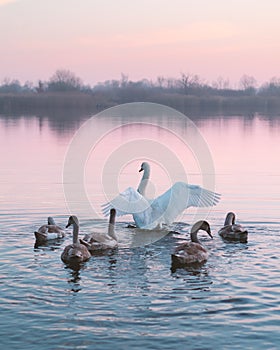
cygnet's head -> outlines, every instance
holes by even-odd
[[[73,215],[69,217],[68,222],[66,226],[67,229],[69,226],[76,224],[74,225],[79,225],[79,223],[78,218],[74,215]]]
[[[211,235],[211,230],[210,226],[208,222],[204,220],[201,220],[199,221],[193,225],[192,229],[190,230],[193,232],[198,232],[199,230],[203,230],[207,232],[210,237],[213,238],[212,233]]]

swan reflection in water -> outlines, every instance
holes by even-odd
[[[54,251],[60,249],[62,244],[62,240],[60,239],[53,239],[53,240],[42,242],[35,241],[34,246],[34,250],[37,251],[44,250],[42,251],[49,250]]]
[[[68,283],[69,283],[71,287],[71,291],[75,292],[79,292],[82,288],[80,284],[81,277],[80,275],[80,271],[85,268],[84,263],[78,263],[76,264],[70,265],[66,265],[66,267],[69,271],[70,278],[68,279]]]
[[[82,283],[83,273],[86,269],[88,274],[93,276],[94,281],[97,272],[99,279],[99,272],[105,273],[103,272],[107,271],[106,276],[106,285],[112,289],[116,286],[116,279],[117,271],[116,273],[118,255],[115,253],[119,250],[110,250],[100,251],[93,255],[92,260],[85,262],[72,262],[68,263],[64,266],[68,273],[67,281],[70,286],[70,291],[74,292],[78,292],[82,290]]]

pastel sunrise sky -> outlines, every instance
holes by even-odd
[[[21,83],[28,81],[48,80],[57,69],[69,69],[82,79],[84,83],[92,85],[109,79],[120,79],[122,72],[134,81],[145,78],[155,80],[159,76],[178,78],[181,73],[197,74],[209,84],[219,77],[229,79],[232,86],[237,84],[243,74],[254,76],[259,84],[269,80],[280,75],[280,0],[134,0],[0,0],[0,84],[5,78],[19,79]]]

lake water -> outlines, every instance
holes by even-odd
[[[257,115],[250,116],[202,117],[193,119],[194,124],[169,111],[156,116],[157,110],[145,110],[142,117],[132,115],[136,105],[131,105],[129,110],[117,109],[93,118],[83,116],[54,118],[50,116],[0,116],[1,175],[0,180],[0,227],[1,275],[0,304],[1,314],[0,327],[1,345],[6,349],[137,349],[170,349],[176,347],[186,349],[280,349],[280,256],[280,168],[279,161],[280,117]],[[65,226],[71,213],[79,216],[81,224],[81,235],[93,229],[106,230],[108,224],[101,214],[101,204],[129,186],[137,187],[141,175],[138,171],[143,160],[149,160],[152,168],[149,195],[156,196],[169,188],[174,181],[183,180],[215,190],[223,195],[217,206],[201,210],[187,209],[171,227],[177,234],[159,231],[149,232],[127,228],[127,224],[133,222],[131,216],[118,218],[116,228],[121,244],[118,250],[92,258],[79,269],[71,269],[62,263],[60,255],[65,245],[71,243],[71,234],[63,241],[34,248],[34,230],[46,222],[47,216],[52,215],[60,226]],[[200,238],[210,253],[208,261],[200,268],[179,269],[171,271],[171,253],[179,240],[188,239],[189,226],[198,218],[206,218],[210,223],[214,239],[210,240],[202,233]],[[227,211],[235,211],[238,222],[249,228],[248,244],[224,242],[216,233],[223,224]]]

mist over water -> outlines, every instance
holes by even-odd
[[[167,349],[178,345],[190,349],[269,349],[278,348],[280,343],[279,328],[280,313],[279,300],[279,231],[280,167],[277,161],[279,147],[280,125],[279,119],[263,115],[197,118],[193,121],[209,147],[215,170],[215,190],[223,195],[217,207],[200,213],[206,216],[214,236],[213,240],[202,233],[201,240],[210,253],[209,260],[201,268],[179,269],[172,272],[170,256],[180,237],[189,240],[188,232],[196,210],[188,209],[170,228],[178,233],[160,234],[149,243],[149,234],[126,227],[132,220],[130,216],[118,218],[115,230],[122,244],[118,250],[93,257],[78,270],[67,268],[59,258],[65,245],[71,242],[71,234],[63,242],[54,242],[44,246],[34,247],[34,230],[46,222],[48,215],[53,216],[59,225],[65,226],[70,214],[63,187],[63,165],[68,148],[74,134],[88,117],[78,115],[70,120],[36,116],[0,117],[1,172],[0,185],[0,225],[1,274],[0,305],[1,312],[0,333],[2,346],[8,349],[86,349],[126,348]],[[192,153],[176,138],[171,140],[168,132],[146,124],[138,127],[134,125],[116,131],[110,141],[106,138],[91,151],[87,160],[84,177],[86,194],[96,213],[96,217],[91,217],[83,211],[83,203],[78,202],[74,208],[80,209],[81,235],[92,230],[107,230],[107,220],[101,216],[101,204],[107,201],[99,174],[99,165],[114,152],[117,158],[122,152],[116,152],[116,146],[144,137],[167,147],[183,162],[189,183],[201,184],[203,180],[198,163]],[[227,211],[235,211],[238,221],[249,230],[248,243],[225,243],[216,233],[222,225]],[[181,173],[168,177],[168,166],[162,167],[155,158],[151,163],[151,195],[157,196],[183,177]],[[118,175],[118,184],[120,192],[129,186],[137,188],[141,175],[138,171],[144,156],[140,154],[124,166]],[[167,120],[160,116],[154,122],[165,127],[168,123],[188,134],[177,120]],[[129,249],[131,242],[144,240],[146,245]],[[109,118],[99,122],[111,126],[115,121]]]

